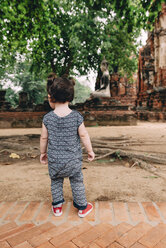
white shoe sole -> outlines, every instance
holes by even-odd
[[[86,216],[93,210],[93,205],[91,203],[87,203],[90,204],[92,207],[88,212],[85,213],[87,214],[80,214],[78,211],[78,215],[81,219],[82,218]]]
[[[58,217],[62,215],[62,211],[59,213],[55,213],[53,209],[53,205],[52,207],[52,211],[54,215],[54,216]]]

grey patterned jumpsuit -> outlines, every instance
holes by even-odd
[[[83,181],[83,175],[81,170],[82,164],[82,150],[80,142],[80,138],[78,134],[78,127],[82,124],[83,120],[83,116],[76,110],[72,110],[71,113],[64,117],[60,117],[53,112],[55,111],[51,111],[43,116],[43,122],[48,131],[48,149],[47,153],[48,157],[48,170],[51,181],[52,205],[57,205],[64,202],[63,193],[63,182],[65,177],[69,178],[72,190],[73,198],[73,205],[80,210],[84,210],[87,206],[87,202],[85,194],[85,189]]]

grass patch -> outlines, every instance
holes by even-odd
[[[143,178],[158,178],[158,176],[146,176]]]

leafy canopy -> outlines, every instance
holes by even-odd
[[[20,54],[24,55],[31,63],[31,70],[36,74],[41,71],[45,73],[53,71],[59,75],[72,73],[77,70],[80,74],[85,74],[90,70],[97,70],[104,55],[110,63],[110,69],[112,72],[116,69],[130,73],[136,69],[136,58],[137,54],[136,45],[136,40],[139,35],[142,28],[152,28],[153,23],[161,7],[162,0],[104,0],[11,0],[1,0],[0,5],[0,75],[2,75],[9,64],[14,64]]]

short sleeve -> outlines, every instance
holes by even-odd
[[[44,115],[43,120],[43,122],[46,128],[47,128],[47,126],[48,124],[46,115]]]
[[[78,127],[83,123],[84,119],[84,117],[82,116],[83,115],[78,112],[78,118],[77,119]]]

